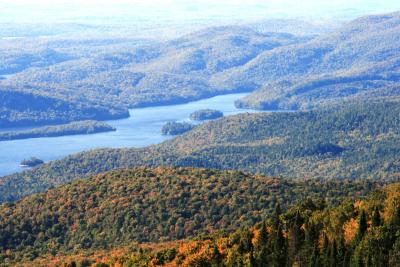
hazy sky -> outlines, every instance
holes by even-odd
[[[0,20],[9,22],[22,21],[35,21],[58,20],[63,21],[67,20],[82,19],[90,17],[125,17],[145,19],[171,19],[176,20],[221,18],[254,19],[272,17],[300,17],[323,18],[348,17],[400,10],[400,0],[187,0],[113,0],[0,0]]]

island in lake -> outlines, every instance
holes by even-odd
[[[7,141],[11,140],[32,138],[47,137],[53,137],[69,135],[88,134],[98,133],[102,132],[115,131],[116,129],[108,124],[103,122],[95,121],[91,120],[82,121],[74,122],[66,124],[50,126],[41,127],[28,130],[8,132],[0,133],[0,141]]]
[[[34,167],[40,165],[44,163],[44,161],[35,157],[31,157],[30,159],[25,159],[21,161],[20,166],[23,167]]]
[[[190,119],[198,121],[215,119],[219,118],[224,116],[224,115],[221,111],[212,109],[202,109],[194,112],[190,115]]]
[[[161,129],[163,135],[177,135],[182,134],[192,129],[193,129],[194,125],[191,124],[186,122],[168,122],[162,127],[162,131]]]

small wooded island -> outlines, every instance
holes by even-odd
[[[44,163],[44,161],[35,157],[31,157],[30,159],[25,159],[21,161],[20,166],[23,167],[34,167],[40,165]]]
[[[192,129],[193,129],[194,125],[191,124],[186,122],[168,122],[162,127],[162,131],[161,129],[163,135],[177,135],[182,134]]]
[[[203,109],[192,112],[189,119],[198,121],[215,119],[225,116],[224,115],[221,111],[217,110],[209,109]]]
[[[41,127],[28,130],[8,132],[0,133],[0,141],[7,141],[11,140],[32,138],[49,137],[53,137],[69,135],[88,134],[98,133],[102,132],[115,131],[116,129],[108,124],[103,122],[95,121],[91,120],[82,121],[74,122],[66,124],[50,126]]]

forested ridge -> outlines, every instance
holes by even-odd
[[[28,94],[62,100],[71,105],[68,109],[78,111],[76,105],[87,105],[93,108],[98,117],[105,117],[101,112],[112,113],[117,110],[127,115],[127,108],[182,103],[222,94],[237,92],[254,92],[236,103],[239,107],[263,109],[299,109],[306,110],[331,104],[338,104],[347,99],[366,100],[376,97],[399,96],[398,82],[399,78],[399,57],[397,52],[400,46],[399,12],[364,17],[345,23],[342,27],[321,35],[297,36],[283,32],[264,32],[253,25],[210,27],[167,41],[144,41],[124,39],[96,40],[39,40],[36,44],[26,45],[10,40],[0,43],[1,58],[0,73],[11,73],[16,75],[0,81],[1,88],[16,94]],[[51,105],[41,113],[31,113],[29,108],[15,110],[9,107],[7,102],[2,102],[0,109],[13,114],[2,113],[7,123],[13,125],[36,122],[51,123],[48,119],[59,120],[64,118],[63,114],[55,113],[55,119],[51,115]],[[82,115],[82,119],[91,119]]]
[[[237,171],[221,171],[205,169],[181,168],[137,168],[129,170],[112,171],[83,180],[79,180],[43,193],[30,196],[16,202],[0,205],[0,261],[8,262],[32,260],[39,256],[78,253],[87,250],[106,249],[110,250],[122,246],[128,246],[135,242],[158,242],[192,237],[199,234],[210,233],[221,230],[231,232],[243,226],[251,226],[272,214],[278,202],[285,209],[301,199],[312,198],[320,200],[319,205],[337,205],[342,199],[363,197],[374,188],[379,188],[381,184],[365,181],[328,181],[318,180],[296,181],[247,174]]]
[[[0,96],[5,92],[25,97],[40,97],[45,96],[53,100],[61,100],[68,104],[70,113],[81,114],[75,105],[84,105],[92,107],[97,117],[103,117],[102,112],[122,111],[126,117],[127,108],[184,103],[225,93],[249,91],[249,89],[222,89],[211,86],[208,80],[211,75],[244,64],[260,53],[284,45],[300,42],[309,38],[279,33],[261,33],[245,26],[226,26],[208,28],[168,41],[147,41],[125,38],[103,39],[99,37],[86,37],[89,39],[39,39],[35,44],[25,44],[12,40],[0,42],[1,59],[0,64],[0,74],[14,74],[0,82]],[[38,122],[45,124],[55,124],[48,119],[73,121],[62,113],[54,113],[50,104],[43,105],[41,113],[31,113],[29,107],[21,107],[14,109],[6,102],[0,102],[0,111],[4,110],[5,123],[15,126]],[[95,119],[82,115],[80,119]],[[8,117],[7,112],[13,112]]]
[[[244,114],[227,117],[200,125],[190,132],[161,144],[139,149],[103,149],[84,152],[45,164],[30,171],[7,176],[0,179],[0,198],[2,202],[15,200],[32,193],[43,191],[52,186],[56,186],[87,175],[114,169],[141,166],[186,166],[222,169],[236,169],[273,176],[278,176],[303,179],[307,178],[344,179],[399,180],[400,165],[397,159],[400,149],[399,122],[400,106],[398,100],[394,98],[390,100],[381,100],[366,102],[353,102],[330,108],[305,112]]]
[[[0,141],[6,141],[11,140],[31,138],[48,137],[54,137],[66,135],[89,134],[99,133],[100,132],[115,131],[116,129],[106,123],[92,120],[85,121],[81,121],[64,124],[53,126],[47,126],[35,128],[28,130],[18,131],[0,132]]]
[[[57,254],[57,243],[52,242],[53,255],[46,253],[35,255],[28,251],[36,247],[23,247],[22,251],[8,249],[8,253],[2,256],[6,265],[15,261],[22,266],[152,266],[303,266],[382,266],[397,267],[400,263],[400,238],[398,234],[400,227],[400,183],[395,183],[372,192],[366,198],[359,195],[352,199],[344,199],[340,205],[335,205],[318,198],[316,194],[300,199],[296,204],[292,203],[286,208],[281,207],[282,199],[270,205],[272,211],[265,216],[261,215],[262,220],[230,231],[220,231],[175,241],[151,243],[132,242],[128,245],[105,249],[83,247]],[[2,206],[2,211],[6,210],[11,218],[27,203],[22,201],[14,207]],[[127,236],[125,228],[121,228],[123,232],[118,234],[121,240]],[[35,200],[32,205],[37,205],[37,196],[28,200]],[[350,184],[342,184],[342,189],[348,189]],[[86,206],[95,204],[92,198]],[[320,187],[314,184],[314,190],[318,191]],[[79,225],[73,234],[79,234]],[[41,205],[46,208],[46,198]],[[356,187],[349,191],[359,192]],[[70,205],[75,202],[70,202],[63,205]],[[47,212],[44,207],[40,212]],[[40,238],[46,238],[46,233]],[[80,181],[81,184],[88,183]]]
[[[77,101],[67,101],[63,96],[48,96],[48,94],[43,94],[35,92],[27,92],[23,90],[11,89],[9,88],[5,89],[0,86],[0,128],[28,126],[33,126],[59,124],[82,120],[104,120],[117,119],[129,117],[128,109],[117,107],[101,106],[93,104],[84,103]]]

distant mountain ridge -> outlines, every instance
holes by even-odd
[[[350,22],[339,29],[318,37],[306,43],[282,47],[275,50],[262,53],[251,61],[240,67],[229,72],[220,74],[215,79],[216,84],[233,88],[240,88],[250,83],[257,90],[237,103],[240,107],[249,107],[263,109],[307,109],[351,98],[367,99],[369,97],[375,97],[391,95],[395,96],[399,95],[398,84],[400,71],[400,12],[388,14],[363,17]]]
[[[197,99],[215,95],[243,90],[220,89],[209,84],[210,77],[216,73],[242,65],[254,58],[259,54],[278,47],[310,39],[306,37],[296,37],[290,34],[277,33],[261,34],[248,27],[240,26],[224,26],[205,29],[168,42],[135,48],[124,48],[120,50],[101,53],[91,58],[80,58],[55,64],[46,69],[42,68],[31,69],[16,75],[3,82],[4,86],[13,86],[23,88],[29,87],[38,90],[42,87],[47,87],[49,93],[55,92],[68,96],[72,94],[85,98],[90,102],[94,103],[130,107],[176,103]]]
[[[3,70],[15,68],[25,70],[0,82],[2,88],[17,88],[21,91],[37,94],[45,92],[49,97],[63,96],[65,101],[83,101],[88,104],[109,107],[127,108],[181,103],[226,93],[237,92],[255,92],[236,103],[239,107],[263,109],[309,109],[326,105],[339,103],[342,99],[366,99],[371,97],[398,96],[400,32],[400,12],[394,13],[362,17],[344,25],[340,28],[335,30],[331,28],[325,32],[314,29],[322,35],[306,35],[296,36],[288,33],[264,31],[262,22],[256,24],[213,27],[205,29],[168,41],[143,44],[121,40],[110,42],[87,43],[87,52],[81,50],[86,46],[81,44],[75,50],[70,47],[63,47],[62,43],[53,42],[56,46],[44,50],[37,56],[26,54],[18,55],[19,51],[14,49],[11,55],[4,54]],[[289,29],[294,22],[287,21]],[[19,66],[26,61],[26,67]],[[278,24],[277,29],[285,29]]]

